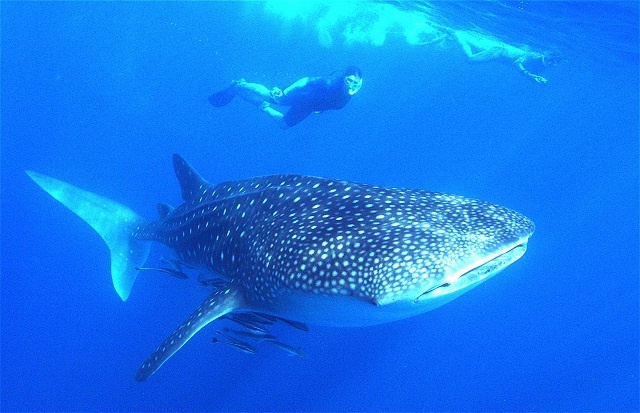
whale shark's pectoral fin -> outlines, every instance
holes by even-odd
[[[227,283],[225,288],[218,289],[211,294],[190,317],[177,328],[147,359],[140,367],[135,375],[135,379],[140,382],[144,381],[156,371],[195,334],[202,328],[211,322],[226,314],[243,307],[242,293],[236,285]]]

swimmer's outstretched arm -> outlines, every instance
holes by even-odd
[[[308,77],[304,77],[304,78],[298,80],[284,90],[283,93],[286,96],[296,92],[297,91],[305,87],[309,82],[312,78]]]
[[[514,64],[520,71],[522,73],[536,82],[541,84],[545,84],[547,83],[547,79],[542,76],[529,72],[524,66],[523,64],[526,60],[526,57],[522,57],[513,62],[515,63]]]

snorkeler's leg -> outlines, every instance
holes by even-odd
[[[428,45],[443,41],[449,37],[449,34],[445,33],[443,33],[435,36],[429,39],[419,41],[414,44],[423,45]]]
[[[469,62],[475,63],[480,62],[484,62],[496,60],[500,61],[505,60],[504,63],[511,63],[507,58],[503,59],[503,49],[498,46],[494,46],[476,53],[468,57]]]
[[[502,58],[506,51],[502,43],[476,33],[457,30],[453,34],[460,45],[470,63],[486,62],[487,61],[498,60]]]
[[[273,99],[274,90],[267,89],[265,86],[255,83],[248,83],[243,78],[232,82],[230,86],[211,95],[208,100],[214,107],[221,107],[225,106],[233,100],[235,96],[239,96],[246,101],[255,105],[258,105],[265,101],[276,103]]]
[[[249,83],[243,80],[241,80],[234,83],[237,95],[246,101],[255,105],[259,105],[264,102],[276,103],[272,97],[271,90],[263,85],[255,83]]]

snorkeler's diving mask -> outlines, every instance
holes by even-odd
[[[362,86],[362,78],[356,75],[350,75],[346,77],[345,78],[345,84],[347,87],[348,94],[352,96],[353,95],[359,91]]]

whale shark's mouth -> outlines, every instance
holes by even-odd
[[[501,251],[488,257],[484,260],[474,262],[473,264],[458,271],[446,277],[444,281],[438,285],[434,286],[423,292],[415,298],[414,303],[449,294],[472,287],[495,275],[524,255],[527,248],[527,240],[526,240],[514,246]]]

